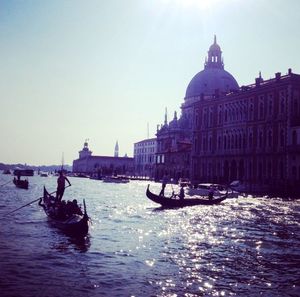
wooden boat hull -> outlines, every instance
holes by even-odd
[[[86,207],[84,210],[84,214],[82,215],[74,214],[66,219],[60,219],[56,216],[55,216],[51,210],[52,205],[51,204],[55,198],[50,195],[44,187],[44,194],[39,204],[43,207],[45,212],[48,217],[51,224],[64,232],[65,234],[76,237],[82,237],[88,235],[89,225],[89,218],[86,212]]]
[[[20,180],[14,179],[13,182],[16,186],[16,187],[24,189],[28,189],[29,183],[27,180]]]
[[[212,199],[212,200],[200,198],[187,198],[180,200],[181,199],[168,198],[164,196],[160,196],[152,193],[149,189],[149,184],[146,192],[146,196],[152,201],[159,204],[163,207],[172,208],[200,205],[215,205],[220,203],[226,199],[227,197],[227,193],[217,198]]]

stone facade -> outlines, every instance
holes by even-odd
[[[92,156],[92,152],[89,150],[87,142],[84,142],[84,147],[79,153],[79,158],[73,161],[73,172],[76,173],[94,174],[103,175],[110,175],[114,174],[125,175],[133,175],[134,171],[134,163],[133,158],[127,157],[98,156]]]
[[[134,153],[135,175],[137,176],[153,178],[154,176],[154,171],[157,143],[156,138],[152,138],[150,139],[146,139],[136,143],[134,143]]]
[[[194,107],[192,162],[192,177],[195,182],[218,182],[227,183],[233,180],[241,180],[247,190],[252,192],[281,193],[292,193],[299,192],[298,186],[300,182],[300,75],[293,74],[289,68],[288,74],[283,76],[277,72],[275,78],[264,81],[261,77],[257,78],[255,84],[241,87],[239,91],[230,93],[225,96],[201,99]]]

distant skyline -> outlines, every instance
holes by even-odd
[[[66,1],[62,0],[42,1],[35,0],[21,1],[0,1],[0,53],[1,57],[0,74],[1,105],[0,114],[0,162],[42,165],[60,164],[64,153],[64,164],[71,164],[78,156],[78,151],[82,149],[85,139],[89,139],[89,146],[94,155],[113,156],[116,140],[119,145],[119,156],[133,156],[133,143],[147,138],[149,125],[149,138],[155,137],[157,124],[163,124],[166,107],[171,121],[175,110],[180,116],[180,107],[183,102],[187,85],[196,73],[202,70],[208,50],[215,35],[223,53],[225,69],[233,75],[240,86],[253,83],[260,71],[264,80],[273,77],[277,71],[285,75],[290,67],[294,73],[300,73],[300,61],[299,57],[300,44],[298,28],[300,23],[300,0],[247,0],[154,0]]]

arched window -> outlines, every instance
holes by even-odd
[[[292,143],[293,145],[297,145],[297,131],[293,131],[292,138]]]
[[[272,147],[273,137],[272,132],[273,131],[269,130],[268,135],[268,147]]]
[[[253,104],[250,104],[249,113],[249,119],[252,120],[253,120],[253,115],[254,111]]]
[[[263,144],[263,133],[261,130],[259,133],[259,147],[262,148]]]
[[[259,118],[262,119],[264,118],[264,103],[262,102],[260,102],[259,111]]]
[[[281,129],[280,134],[280,146],[283,147],[284,145],[284,139],[285,141],[284,136],[284,131],[285,130]]]
[[[269,99],[268,106],[268,110],[269,116],[272,116],[273,112],[273,100],[271,99]]]
[[[250,132],[249,137],[249,148],[252,148],[253,142],[253,136],[252,132]]]

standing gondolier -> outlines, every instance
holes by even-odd
[[[66,176],[64,176],[62,169],[59,173],[59,176],[57,180],[57,186],[56,199],[61,202],[64,192],[66,186],[65,185],[66,180],[68,183],[70,187],[72,185]]]

